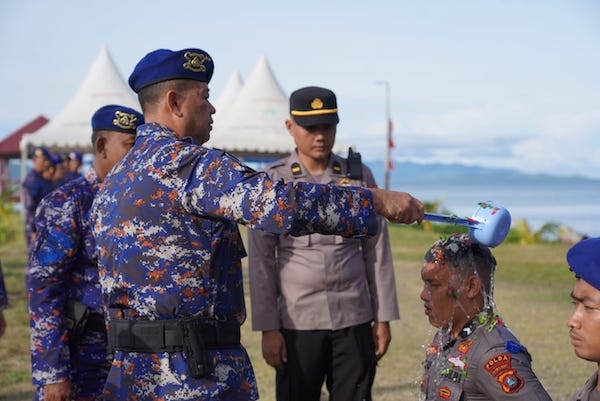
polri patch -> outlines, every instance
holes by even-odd
[[[503,354],[498,354],[487,360],[484,366],[485,370],[492,376],[496,378],[501,387],[503,392],[509,394],[518,392],[523,387],[524,383],[522,377],[518,375],[516,370],[511,367],[511,355],[507,353],[501,353]]]

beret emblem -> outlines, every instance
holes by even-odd
[[[193,72],[202,72],[206,71],[206,66],[203,64],[206,62],[211,62],[210,58],[206,55],[195,52],[191,52],[187,51],[189,52],[184,53],[184,56],[187,61],[182,65],[184,69],[189,70]]]
[[[127,113],[120,111],[115,111],[115,117],[112,121],[114,125],[123,129],[136,129],[137,116],[133,114]]]

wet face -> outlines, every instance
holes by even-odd
[[[334,145],[337,126],[336,124],[321,124],[305,127],[299,125],[291,118],[286,121],[286,126],[290,134],[294,139],[299,155],[320,162],[327,162],[329,156]]]
[[[595,362],[600,363],[600,328],[600,291],[582,279],[577,279],[571,295],[574,306],[573,312],[567,322],[569,329],[570,338],[576,355],[583,359]]]
[[[210,132],[212,129],[212,116],[216,111],[214,107],[209,100],[209,89],[207,83],[191,80],[186,90],[178,92],[182,98],[182,110],[184,118],[182,137],[190,137],[196,142],[200,144],[207,142],[210,138]]]
[[[424,264],[421,273],[423,284],[423,289],[420,295],[421,300],[424,302],[425,313],[428,317],[431,325],[437,328],[450,329],[458,327],[462,328],[466,320],[460,306],[460,281],[457,276],[452,274],[451,268],[448,267],[446,263],[434,262],[429,262]]]

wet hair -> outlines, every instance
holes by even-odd
[[[454,269],[454,273],[464,280],[471,275],[476,274],[482,283],[486,294],[491,296],[493,277],[496,265],[496,261],[489,248],[471,240],[467,234],[453,234],[446,238],[443,238],[435,242],[425,255],[425,263],[445,263],[450,267]]]

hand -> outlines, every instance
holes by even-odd
[[[391,341],[391,333],[389,325],[389,322],[375,322],[372,328],[373,332],[373,336],[377,359],[381,359],[385,354]]]
[[[3,335],[6,329],[7,325],[5,318],[2,311],[0,311],[0,337]]]
[[[44,387],[44,401],[71,401],[71,381],[65,381],[65,382],[46,384]]]
[[[262,340],[262,349],[263,357],[268,365],[280,370],[286,362],[287,364],[287,356],[285,340],[282,334],[279,330],[271,330],[267,331],[263,331]]]
[[[387,218],[390,222],[409,224],[416,222],[420,224],[424,216],[424,208],[422,203],[417,199],[405,192],[390,191],[375,188],[371,189],[375,211],[379,214]]]

